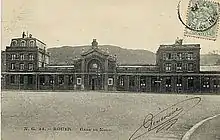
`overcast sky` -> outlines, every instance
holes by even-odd
[[[48,47],[54,47],[68,45],[74,46],[75,45],[85,45],[90,44],[93,38],[96,38],[100,44],[107,44],[120,46],[124,48],[140,49],[144,49],[156,52],[160,44],[172,44],[177,36],[184,39],[185,43],[201,43],[201,53],[207,53],[214,50],[220,50],[220,34],[216,41],[207,40],[190,37],[184,37],[184,28],[177,17],[177,8],[178,0],[2,0],[2,49],[5,49],[5,45],[9,45],[11,38],[21,36],[22,31],[27,31],[47,44]],[[187,4],[188,4],[187,0],[183,0],[181,13],[183,17],[185,17]]]

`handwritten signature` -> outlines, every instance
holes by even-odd
[[[176,103],[158,113],[159,114],[154,115],[151,113],[150,113],[147,115],[145,117],[142,124],[138,127],[130,137],[129,140],[134,140],[139,138],[153,130],[157,133],[163,130],[167,130],[171,127],[178,121],[179,117],[183,115],[200,103],[201,99],[200,97],[194,97],[192,98],[186,99]]]

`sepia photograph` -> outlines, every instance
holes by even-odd
[[[1,140],[220,140],[220,33],[219,29],[220,7],[220,0],[137,0],[47,0],[1,0],[1,115]]]

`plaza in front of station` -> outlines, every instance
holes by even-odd
[[[178,120],[170,129],[162,131],[158,133],[150,133],[139,138],[136,140],[143,140],[147,139],[152,140],[180,140],[187,131],[195,124],[206,118],[220,113],[220,96],[216,95],[202,95],[172,94],[130,93],[121,92],[115,93],[107,93],[94,91],[86,92],[48,92],[26,91],[2,91],[2,136],[2,140],[27,140],[31,139],[36,140],[61,140],[65,139],[84,140],[128,140],[132,134],[143,122],[145,116],[150,113],[155,115],[159,112],[176,103],[193,97],[200,97],[201,101],[197,106],[179,118]],[[99,131],[93,131],[97,129]]]

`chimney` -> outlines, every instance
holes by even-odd
[[[22,38],[25,38],[26,35],[24,31],[22,34]]]
[[[92,47],[97,47],[98,45],[98,43],[95,38],[94,40],[93,38]]]
[[[183,39],[179,39],[179,37],[177,37],[177,39],[175,41],[175,45],[182,45],[183,41]]]

